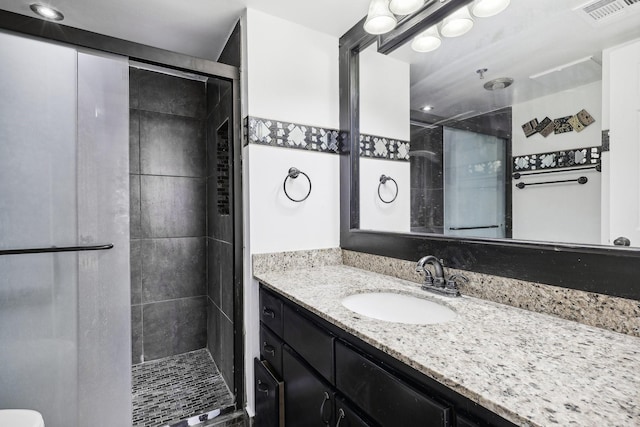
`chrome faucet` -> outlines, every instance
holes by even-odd
[[[457,280],[461,280],[467,282],[467,278],[461,275],[453,275],[448,278],[450,279],[445,279],[444,272],[441,261],[433,255],[428,255],[419,260],[416,267],[416,272],[424,272],[425,276],[425,281],[421,288],[430,291],[449,296],[460,296]],[[430,271],[426,266],[430,264],[433,265],[434,271],[433,276]]]

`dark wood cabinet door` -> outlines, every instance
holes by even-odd
[[[283,348],[283,375],[285,386],[284,398],[285,402],[285,421],[286,427],[321,427],[334,426],[334,414],[335,406],[333,391],[325,382],[295,355],[286,344]]]
[[[254,358],[255,378],[255,405],[256,409],[255,424],[256,427],[283,427],[284,423],[283,409],[282,407],[284,398],[283,391],[283,383],[276,379],[263,362]]]

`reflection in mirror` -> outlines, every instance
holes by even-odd
[[[370,230],[604,245],[613,245],[618,236],[627,238],[633,247],[640,245],[640,78],[640,3],[616,2],[616,12],[597,9],[602,2],[541,0],[512,2],[502,13],[486,18],[473,17],[473,29],[459,37],[442,37],[442,23],[428,32],[441,38],[441,46],[430,52],[415,52],[412,39],[386,56],[378,52],[375,44],[359,52],[360,128],[360,228]],[[377,188],[381,174],[395,177],[399,188],[397,199],[389,205],[378,201]]]

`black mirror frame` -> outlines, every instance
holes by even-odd
[[[422,30],[437,23],[450,12],[471,2],[468,0],[450,0],[444,3],[438,0],[429,2],[413,16],[403,19],[395,30],[387,35],[376,37],[365,32],[363,28],[364,18],[339,39],[340,128],[343,140],[343,151],[340,157],[340,244],[343,249],[407,260],[416,260],[427,254],[433,254],[444,260],[446,266],[493,275],[620,297],[640,300],[640,249],[599,246],[482,238],[458,238],[439,235],[379,232],[359,229],[359,92],[358,53],[376,41],[380,52],[388,53]]]

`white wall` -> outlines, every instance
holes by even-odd
[[[359,58],[360,84],[360,133],[407,141],[410,139],[410,64],[400,61],[389,56],[378,53],[374,44],[360,53]],[[360,229],[384,231],[410,232],[410,162],[364,158],[360,158]],[[377,191],[381,174],[389,175],[397,181],[399,190],[397,200],[390,204],[381,203]],[[380,190],[395,189],[393,183],[389,182]]]
[[[360,81],[359,85],[360,101],[360,133],[408,141],[410,137],[410,64],[377,52],[375,43],[359,54],[359,73]]]
[[[243,149],[243,184],[245,243],[244,303],[245,307],[245,363],[247,411],[251,417],[254,413],[254,385],[253,358],[259,355],[258,283],[252,277],[251,254],[319,248],[339,247],[339,155],[251,144]],[[339,129],[338,39],[293,23],[249,8],[242,19],[245,67],[242,71],[243,83],[243,117],[253,116],[334,129]],[[287,200],[281,188],[288,170],[293,165],[309,175],[312,181],[312,193],[305,202],[295,203]],[[306,191],[304,176],[290,183],[292,192]]]
[[[293,23],[249,8],[247,12],[248,73],[248,115],[297,123],[339,129],[339,112],[338,39]]]
[[[360,158],[360,208],[361,212],[360,229],[383,231],[410,232],[410,162],[384,160],[367,158]],[[380,176],[384,174],[395,179],[398,185],[398,197],[393,203],[387,204],[381,201],[378,195],[378,188]],[[392,182],[388,182],[380,188],[380,193],[385,200],[391,200],[395,194],[396,188]]]
[[[564,184],[527,187],[521,190],[514,186],[523,179],[513,181],[512,189],[513,223],[513,238],[518,239],[598,244],[600,240],[600,227],[601,177],[599,172],[593,170],[532,176],[527,177],[525,182],[538,182],[551,180],[570,179],[585,176],[590,180],[586,185],[572,184]],[[597,146],[601,144],[602,98],[601,81],[536,99],[528,102],[513,105],[513,156],[556,151],[574,148]],[[552,119],[576,114],[580,109],[586,109],[597,121],[580,132],[572,132],[558,135],[552,134],[546,138],[538,134],[526,139],[520,125],[536,117],[541,121],[546,116]]]
[[[333,248],[339,246],[339,169],[338,156],[334,154],[310,152],[251,144],[248,148],[250,160],[249,184],[251,205],[251,217],[250,221],[252,253],[263,253],[322,248]],[[291,166],[296,167],[308,175],[312,184],[312,190],[307,200],[299,203],[290,201],[286,196],[283,189],[283,182]],[[308,183],[305,177],[301,175],[296,179],[287,179],[287,190],[293,198],[300,199],[307,195]]]

